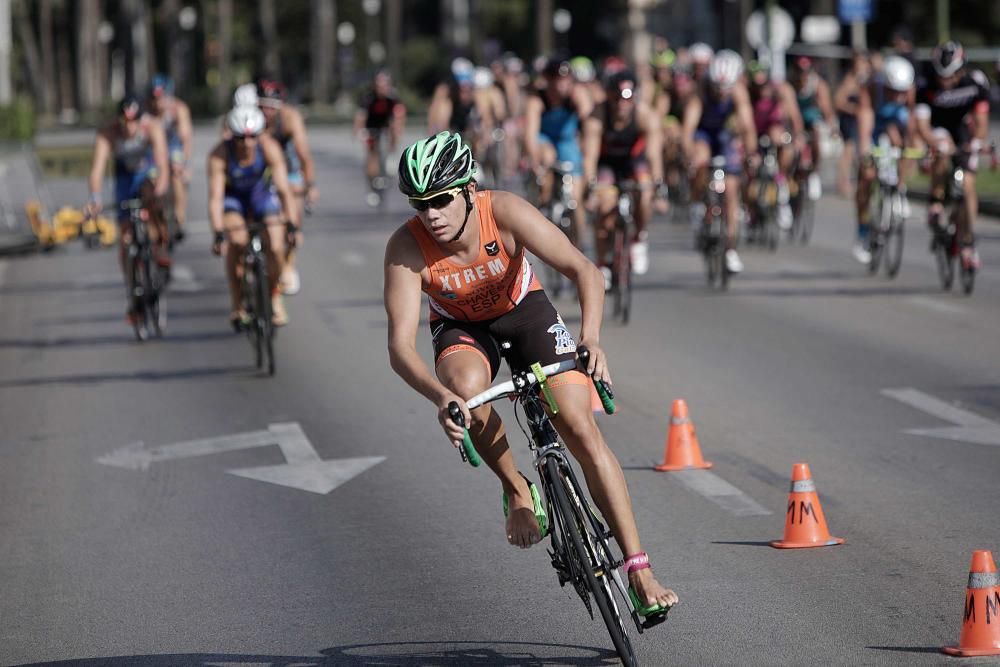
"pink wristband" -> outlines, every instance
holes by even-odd
[[[648,556],[645,552],[639,552],[626,558],[623,565],[627,575],[634,571],[651,568]]]

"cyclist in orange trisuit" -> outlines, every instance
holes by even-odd
[[[464,401],[487,388],[500,369],[499,340],[511,342],[507,357],[519,371],[536,361],[544,365],[576,357],[577,342],[542,290],[525,255],[530,252],[576,283],[582,313],[580,343],[591,350],[587,372],[608,383],[610,379],[606,356],[600,346],[600,327],[603,314],[603,277],[593,264],[534,207],[513,193],[477,190],[472,152],[459,135],[445,131],[409,145],[400,160],[398,184],[417,212],[391,236],[386,247],[384,297],[388,317],[389,351],[391,367],[411,386],[434,404],[443,429],[456,448],[463,441],[463,430],[450,419],[448,406],[453,401],[459,405],[479,455],[500,479],[509,510],[505,528],[508,542],[524,549],[542,540],[538,517],[544,513],[536,490],[517,470],[500,417],[489,404],[470,412]],[[679,600],[675,592],[663,587],[654,577],[642,549],[621,465],[602,437],[590,409],[590,379],[579,370],[554,376],[549,383],[561,410],[552,420],[583,470],[590,492],[626,555],[629,584],[640,601],[640,615],[659,616]],[[423,292],[428,298],[435,362],[435,377],[415,347]]]

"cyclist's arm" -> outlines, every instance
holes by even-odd
[[[860,156],[865,156],[869,151],[871,147],[871,137],[874,127],[874,111],[872,105],[871,97],[867,87],[863,87],[860,91],[857,111],[858,137],[858,148]]]
[[[592,97],[584,86],[580,84],[576,84],[573,90],[572,97],[578,116],[582,119],[590,116],[594,110],[594,102]]]
[[[185,161],[190,160],[192,151],[192,137],[193,135],[192,122],[189,105],[181,101],[177,101],[176,105],[177,113],[177,133],[182,145],[183,156]]]
[[[167,140],[165,132],[160,124],[155,122],[149,122],[148,125],[150,140],[152,145],[153,157],[153,161],[156,169],[155,192],[157,196],[163,195],[169,187],[170,179],[169,157]]]
[[[279,144],[265,132],[259,138],[260,145],[266,161],[270,170],[271,183],[278,195],[282,206],[283,221],[294,221],[297,219],[292,214],[293,208],[292,204],[293,200],[288,178],[287,167],[284,154]]]
[[[671,94],[665,90],[661,90],[654,102],[654,110],[658,119],[665,119],[667,115],[669,115],[671,107]]]
[[[393,105],[390,123],[391,148],[395,149],[404,130],[406,121],[406,107],[402,102],[398,101]]]
[[[428,109],[428,129],[431,134],[437,133],[448,128],[451,102],[450,97],[450,90],[448,84],[442,83],[437,86],[434,91],[431,103]]]
[[[858,113],[858,105],[850,101],[851,92],[856,86],[856,77],[852,74],[848,74],[839,84],[834,95],[833,101],[835,109],[839,112],[852,115]]]
[[[209,222],[213,232],[220,233],[224,231],[224,225],[223,221],[224,213],[225,181],[226,181],[225,168],[226,164],[224,146],[220,142],[210,154],[207,162],[208,184],[208,208]]]
[[[106,129],[102,129],[96,135],[90,173],[88,181],[91,201],[96,203],[100,200],[103,186],[106,164],[111,154],[111,142]]]
[[[981,142],[987,138],[989,129],[989,107],[988,102],[984,101],[978,104],[974,110],[973,116],[975,131],[973,137]]]
[[[520,197],[512,193],[497,191],[493,193],[493,212],[499,229],[506,231],[513,235],[515,242],[574,282],[579,296],[582,318],[580,343],[592,348],[599,346],[604,303],[604,279],[597,267],[584,256],[558,227],[548,222],[536,208]],[[603,359],[598,365],[597,379],[610,381]]]
[[[684,152],[689,160],[693,152],[694,136],[701,118],[703,103],[700,96],[694,95],[684,107],[682,147]]]
[[[745,151],[747,156],[756,156],[757,152],[757,140],[756,125],[754,120],[752,104],[747,89],[741,85],[737,85],[733,92],[739,122],[743,133],[744,139]]]
[[[315,188],[315,175],[314,166],[303,117],[299,111],[286,105],[281,111],[288,110],[289,130],[292,137],[294,148],[300,160],[305,185],[307,190]]]
[[[650,107],[640,107],[640,129],[645,135],[645,155],[650,167],[651,177],[656,184],[662,182],[663,176],[663,168],[662,157],[663,153],[662,136],[662,124],[656,121],[663,117],[658,115]]]
[[[824,117],[826,123],[832,132],[837,132],[838,128],[831,100],[831,96],[829,84],[821,78],[818,83],[817,90],[817,103]]]
[[[540,132],[541,118],[543,107],[541,99],[536,96],[530,96],[526,102],[525,119],[525,134],[524,139],[525,151],[533,168],[538,167],[540,160],[538,141],[538,136]]]
[[[933,136],[933,130],[931,126],[931,120],[932,112],[930,106],[924,102],[919,100],[914,110],[914,116],[916,121],[916,125],[919,135],[928,146],[936,149],[937,146]]]
[[[582,145],[584,177],[588,183],[593,183],[596,178],[603,130],[603,122],[597,117],[592,115],[584,120]]]

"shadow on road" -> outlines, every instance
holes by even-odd
[[[46,349],[84,347],[93,347],[107,345],[134,345],[136,341],[129,331],[114,335],[64,337],[49,339],[0,339],[0,349],[8,348],[23,349]],[[236,335],[232,332],[221,328],[213,331],[174,334],[167,332],[163,338],[156,339],[154,345],[200,342],[224,339],[230,340]]]
[[[69,385],[90,385],[111,382],[155,382],[190,379],[218,376],[248,374],[256,369],[251,366],[244,365],[240,366],[195,368],[165,371],[142,371],[55,376],[38,378],[31,378],[0,380],[0,388],[54,385],[64,384]]]
[[[941,653],[941,648],[934,646],[868,646],[865,648],[883,651],[909,653]]]
[[[219,665],[266,664],[273,667],[342,667],[385,666],[418,667],[475,667],[480,666],[539,667],[548,666],[597,667],[618,664],[617,654],[607,649],[577,646],[514,642],[408,642],[348,645],[321,650],[322,657],[248,654],[197,653],[121,656],[42,662],[20,665],[25,667],[206,667]]]
[[[46,326],[65,326],[85,324],[119,323],[123,321],[122,314],[98,313],[91,314],[59,317],[38,318],[33,322],[37,325]],[[183,319],[217,318],[221,321],[228,317],[229,311],[223,308],[214,309],[194,309],[186,311],[171,310],[168,317],[172,320]],[[174,293],[169,295],[173,297]]]
[[[749,546],[762,547],[771,547],[771,542],[767,541],[713,541],[712,544],[723,545]]]

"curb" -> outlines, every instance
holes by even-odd
[[[0,235],[0,256],[6,256],[24,254],[36,251],[39,247],[36,237],[32,234],[13,234],[11,235]]]

